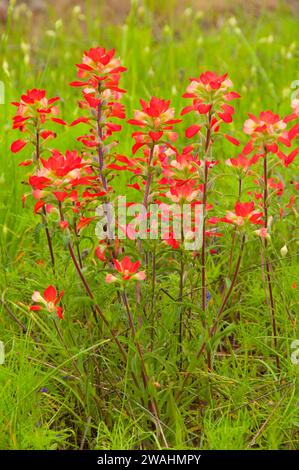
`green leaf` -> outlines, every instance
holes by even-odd
[[[44,224],[43,223],[39,223],[35,226],[34,230],[34,234],[33,232],[35,243],[38,244],[40,239],[40,233],[44,226]]]

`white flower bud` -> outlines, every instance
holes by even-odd
[[[288,251],[286,244],[281,248],[280,253],[283,258],[287,255]]]
[[[60,29],[61,29],[61,28],[63,25],[62,19],[58,19],[55,23],[55,27],[56,31]]]

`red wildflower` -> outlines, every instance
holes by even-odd
[[[261,228],[254,231],[255,234],[263,239],[267,239],[267,240],[271,239],[270,234],[269,235],[268,231],[266,227],[261,227]]]
[[[133,154],[141,147],[146,144],[153,145],[159,141],[164,137],[172,142],[177,138],[177,134],[173,130],[173,125],[182,121],[178,119],[174,119],[174,108],[169,108],[170,102],[154,97],[152,97],[148,103],[141,99],[140,102],[142,110],[136,110],[134,113],[134,119],[129,119],[127,122],[135,126],[141,127],[145,130],[138,132],[134,132],[132,135],[136,142],[135,146],[133,148]]]
[[[68,221],[64,220],[61,220],[59,223],[60,228],[64,231],[65,230],[69,227],[69,225]]]
[[[198,160],[198,155],[192,153],[193,149],[192,145],[184,148],[181,154],[176,153],[175,159],[171,160],[169,165],[167,161],[163,166],[164,171],[163,173],[165,176],[176,177],[181,180],[184,179],[190,179],[191,176],[197,172],[198,168],[202,163]]]
[[[81,217],[76,227],[77,231],[79,231],[83,228],[89,225],[95,218],[96,217]]]
[[[26,91],[28,92],[22,95],[19,102],[11,103],[17,107],[17,112],[13,119],[13,128],[24,131],[26,127],[34,122],[35,126],[39,126],[44,124],[46,120],[51,120],[65,125],[64,121],[55,117],[59,114],[58,107],[54,104],[60,99],[59,97],[47,98],[45,90],[35,89]]]
[[[185,134],[187,138],[191,138],[200,133],[200,139],[205,139],[205,134],[209,135],[209,141],[212,142],[212,134],[218,133],[220,122],[231,123],[234,112],[234,108],[226,102],[240,97],[240,95],[228,90],[232,87],[232,83],[226,74],[218,76],[213,72],[208,71],[201,74],[199,78],[191,78],[186,92],[183,97],[192,99],[192,104],[187,106],[181,111],[181,116],[194,111],[200,119],[200,121],[192,124],[186,129]],[[237,140],[225,134],[226,138],[236,145],[239,144]],[[208,129],[204,132],[201,131],[203,126]],[[208,119],[204,116],[208,114]]]
[[[54,104],[60,99],[57,97],[47,99],[45,90],[34,89],[26,91],[28,92],[22,95],[19,102],[13,102],[12,104],[18,108],[16,114],[13,118],[13,129],[18,129],[22,132],[28,132],[28,138],[24,139],[18,139],[11,144],[11,150],[14,154],[21,150],[30,142],[36,146],[38,141],[36,136],[39,136],[39,141],[45,140],[56,137],[55,133],[49,130],[43,128],[46,121],[53,121],[63,125],[66,123],[63,120],[56,117],[59,112],[57,106]],[[23,163],[23,166],[32,163],[27,161]]]
[[[281,119],[279,115],[275,114],[268,110],[261,112],[258,118],[249,113],[249,118],[244,125],[244,133],[249,135],[250,139],[243,149],[243,153],[247,155],[253,151],[258,152],[265,152],[265,150],[271,153],[276,154],[280,157],[286,167],[288,166],[295,157],[297,152],[297,150],[291,153],[289,157],[284,155],[279,149],[280,143],[290,148],[292,137],[286,129],[287,124],[284,119]]]
[[[64,188],[67,187],[69,190],[72,186],[87,184],[91,182],[94,178],[91,174],[90,166],[84,161],[81,155],[78,155],[77,151],[66,151],[65,156],[56,150],[52,150],[51,156],[48,160],[40,158],[41,165],[35,175],[29,177],[29,183],[34,190],[41,190],[47,187],[51,187],[56,198],[61,201],[64,200],[67,195]]]
[[[164,243],[170,246],[171,248],[176,250],[180,248],[180,243],[174,238],[174,234],[171,232],[167,234],[163,234],[163,236],[162,238]]]
[[[230,158],[226,160],[226,164],[235,168],[244,170],[245,172],[254,164],[259,160],[260,156],[261,155],[256,154],[251,158],[247,158],[244,154],[240,153],[237,157],[238,158]]]
[[[107,244],[101,243],[96,247],[95,252],[96,257],[101,261],[105,262],[107,260],[106,257]]]
[[[282,196],[282,195],[284,191],[284,187],[283,183],[279,178],[275,177],[276,178],[268,178],[267,180],[267,184],[268,188],[271,188],[275,190],[274,193],[275,194],[278,196]],[[264,182],[264,177],[261,177],[261,181],[259,180],[254,180],[254,183],[260,186],[261,182]],[[256,194],[256,199],[261,199],[262,197],[262,195],[260,194]]]
[[[108,90],[111,92],[124,92],[118,88],[118,83],[120,78],[120,74],[126,70],[126,68],[121,66],[119,58],[115,58],[115,49],[107,50],[101,47],[96,47],[84,52],[82,63],[76,65],[78,69],[78,77],[83,80],[71,82],[71,86],[78,86],[91,87],[95,89],[102,88]]]
[[[232,116],[234,112],[234,108],[226,102],[241,97],[237,92],[228,91],[232,86],[232,82],[226,75],[218,76],[213,72],[208,71],[201,74],[199,78],[191,78],[189,86],[187,88],[187,92],[182,96],[193,99],[193,103],[182,110],[181,114],[183,115],[192,111],[195,111],[200,114],[207,114],[211,111],[219,117],[223,121],[228,123],[232,121]],[[195,126],[191,133],[196,132]],[[188,132],[190,133],[190,127]]]
[[[62,311],[62,307],[58,306],[57,305],[61,299],[64,293],[63,290],[58,296],[56,290],[54,286],[50,285],[45,290],[42,297],[39,291],[35,291],[32,296],[32,300],[36,303],[41,305],[32,305],[30,308],[31,311],[37,311],[45,309],[50,313],[56,312],[58,318],[63,319]]]
[[[194,181],[191,180],[187,181],[180,181],[174,182],[174,184],[170,186],[169,191],[165,195],[174,202],[184,203],[185,202],[190,202],[195,201],[198,197],[200,190],[199,185]]]
[[[239,202],[236,202],[235,207],[235,212],[227,211],[226,217],[220,219],[221,221],[239,226],[243,226],[246,222],[250,222],[252,224],[256,224],[263,225],[262,217],[263,213],[254,210],[254,202],[247,202],[243,203]]]
[[[140,261],[132,262],[128,256],[126,256],[120,261],[113,259],[114,266],[116,270],[121,276],[120,278],[115,276],[111,274],[106,274],[106,282],[109,283],[124,281],[132,280],[136,280],[140,281],[146,278],[145,271],[138,271],[140,265]]]
[[[271,113],[273,112],[269,110],[267,111],[262,111],[258,117],[248,113],[249,119],[245,121],[243,132],[257,139],[261,135],[265,137],[275,137],[279,136],[286,127],[286,123],[280,118],[278,114]]]

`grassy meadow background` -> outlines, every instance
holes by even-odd
[[[140,2],[82,2],[80,6],[73,2],[50,3],[40,2],[3,4],[1,9],[0,78],[5,88],[5,102],[0,107],[0,293],[4,305],[0,306],[0,340],[5,344],[6,362],[0,366],[0,449],[70,449],[74,448],[115,449],[139,448],[147,441],[149,448],[159,446],[143,423],[144,410],[140,409],[134,419],[111,401],[109,410],[105,408],[105,394],[118,388],[108,337],[100,334],[93,319],[87,316],[88,303],[72,267],[62,261],[58,275],[64,290],[65,319],[58,333],[45,315],[38,320],[27,312],[32,293],[55,281],[48,262],[47,250],[37,217],[33,216],[30,197],[23,210],[21,198],[25,189],[22,183],[27,169],[17,167],[21,157],[10,153],[10,143],[20,136],[10,128],[14,108],[10,103],[19,98],[22,92],[33,87],[46,88],[48,96],[61,96],[61,116],[69,123],[80,114],[76,105],[80,91],[67,85],[76,77],[75,63],[79,63],[83,50],[98,45],[116,49],[128,71],[123,76],[122,85],[127,91],[123,101],[130,117],[140,98],[148,98],[152,95],[169,99],[179,112],[184,103],[182,95],[190,78],[207,69],[222,73],[228,72],[236,90],[242,94],[230,131],[238,139],[248,112],[255,114],[266,108],[285,115],[289,112],[293,81],[299,79],[298,2],[245,2],[213,2],[207,10],[203,2],[149,1]],[[273,247],[280,259],[280,248],[288,241],[288,256],[275,264],[275,294],[280,334],[279,346],[283,368],[282,377],[278,380],[272,355],[269,319],[260,269],[251,266],[259,261],[254,246],[247,246],[242,267],[243,275],[235,297],[236,306],[230,310],[231,318],[242,318],[235,326],[234,336],[238,346],[238,354],[226,349],[208,379],[206,370],[197,370],[198,380],[184,397],[185,403],[179,408],[173,397],[177,378],[174,351],[163,347],[170,343],[172,318],[177,312],[177,306],[166,295],[161,301],[164,312],[156,340],[161,357],[149,357],[150,368],[161,387],[159,394],[168,436],[173,448],[237,449],[298,449],[299,427],[297,377],[298,367],[290,362],[290,343],[299,337],[297,327],[299,303],[297,290],[291,286],[299,277],[298,258],[298,221],[292,219],[287,226],[280,220]],[[123,314],[119,305],[114,301],[101,273],[91,273],[95,292],[112,322]],[[79,129],[62,129],[54,145],[60,149],[79,147],[75,140]],[[124,125],[120,136],[119,152],[129,156],[132,143],[130,126]],[[222,188],[224,201],[229,208],[237,194],[236,181],[227,179]],[[229,143],[222,143],[217,149],[217,158],[224,160],[237,153]],[[298,177],[298,163],[283,170],[283,179],[287,184]],[[113,384],[101,383],[101,368],[109,369]],[[215,267],[211,284],[221,273],[224,263]],[[185,347],[186,355],[197,343],[194,337]],[[188,410],[188,400],[198,395],[199,399]],[[92,240],[85,240],[86,247],[92,257]],[[119,176],[115,186],[124,187],[125,181]],[[38,335],[40,344],[36,345],[32,335]],[[211,383],[214,391],[212,398],[209,392]]]

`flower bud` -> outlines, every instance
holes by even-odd
[[[280,253],[283,258],[287,255],[288,251],[286,244],[281,248]]]

